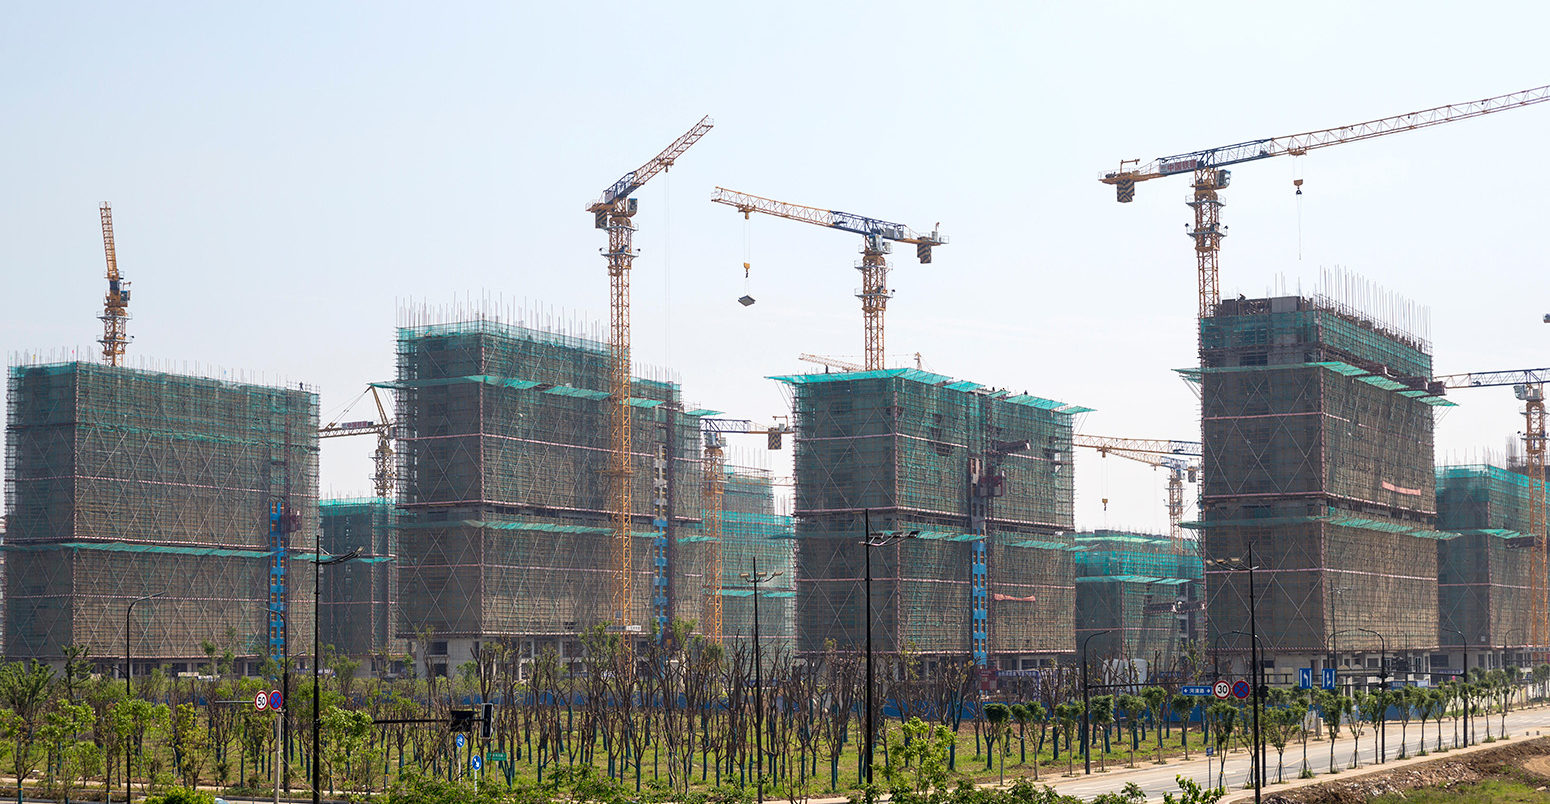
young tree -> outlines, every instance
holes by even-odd
[[[37,758],[33,749],[41,716],[48,704],[54,685],[54,672],[48,665],[33,661],[0,664],[0,703],[9,708],[5,714],[4,730],[12,745],[12,769],[17,782],[17,802],[21,804],[23,782],[36,766]]]
[[[1072,747],[1076,727],[1082,715],[1083,707],[1080,702],[1061,703],[1055,707],[1055,717],[1067,747],[1068,761],[1068,775],[1075,775],[1074,764],[1075,751]]]
[[[1109,694],[1091,698],[1092,711],[1090,717],[1090,722],[1097,732],[1101,733],[1104,745],[1103,750],[1100,754],[1100,772],[1106,772],[1106,755],[1109,749],[1108,728],[1115,720],[1115,698]],[[1089,734],[1086,750],[1091,750],[1092,745],[1096,742],[1094,734]]]
[[[1219,701],[1208,707],[1212,722],[1212,726],[1215,749],[1219,757],[1218,789],[1226,789],[1224,780],[1227,746],[1236,729],[1239,712],[1238,707],[1225,701]]]
[[[1158,686],[1152,686],[1143,689],[1140,694],[1151,716],[1153,725],[1156,731],[1157,749],[1157,761],[1160,765],[1164,762],[1163,753],[1163,725],[1166,719],[1168,706],[1174,701],[1166,689]]]
[[[1138,722],[1142,713],[1147,710],[1148,704],[1142,697],[1128,693],[1124,693],[1115,697],[1116,708],[1125,715],[1130,734],[1129,747],[1129,765],[1134,768],[1134,759],[1139,740],[1138,733]]]
[[[989,703],[984,706],[983,711],[989,727],[986,743],[987,763],[987,770],[993,769],[997,741],[1008,732],[1008,725],[1011,711],[1007,705],[1000,703]],[[1005,749],[1003,745],[1000,781],[1004,785],[1004,761]]]
[[[1012,719],[1017,723],[1020,748],[1020,764],[1025,765],[1027,761],[1026,748],[1026,738],[1027,726],[1031,722],[1032,714],[1026,705],[1021,703],[1011,704],[1010,708]]]
[[[1184,753],[1184,761],[1189,761],[1188,732],[1190,718],[1199,702],[1199,698],[1177,693],[1172,696],[1170,707],[1172,712],[1179,715],[1181,738],[1180,743]]]
[[[1350,698],[1333,691],[1320,691],[1318,698],[1320,716],[1327,730],[1330,749],[1329,773],[1338,773],[1335,762],[1335,744],[1339,734],[1343,720],[1350,710],[1351,704]]]

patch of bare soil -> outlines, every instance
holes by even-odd
[[[1400,794],[1418,788],[1446,788],[1497,776],[1510,775],[1521,768],[1550,778],[1550,737],[1519,741],[1470,753],[1413,764],[1400,769],[1356,776],[1346,780],[1339,779],[1268,795],[1263,800],[1268,804],[1361,804],[1378,796]]]

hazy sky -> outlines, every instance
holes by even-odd
[[[717,128],[639,195],[633,311],[636,360],[676,371],[689,400],[741,417],[766,419],[789,408],[786,392],[765,376],[809,369],[797,353],[860,356],[856,236],[766,217],[751,222],[706,199],[714,185],[941,230],[953,239],[926,267],[898,248],[887,325],[889,354],[945,374],[1089,406],[1084,432],[1197,439],[1197,400],[1172,370],[1194,363],[1195,274],[1184,176],[1140,184],[1136,202],[1122,207],[1095,177],[1122,159],[1150,157],[1338,125],[1550,83],[1543,43],[1550,7],[1540,3],[642,3],[7,4],[0,14],[0,350],[10,356],[95,356],[104,281],[97,203],[113,202],[121,270],[133,283],[130,364],[310,383],[320,390],[325,417],[393,370],[396,309],[487,297],[586,323],[606,324],[608,283],[587,202],[709,113]],[[1312,287],[1321,266],[1342,266],[1429,306],[1439,373],[1547,365],[1544,154],[1550,103],[1472,121],[1238,167],[1224,200],[1223,296]],[[1164,529],[1164,475],[1124,461],[1078,455],[1078,526]],[[1510,389],[1462,391],[1438,422],[1438,460],[1478,458],[1523,428]],[[324,446],[323,494],[369,494],[369,438]],[[732,454],[785,471],[790,451],[772,457],[750,442]],[[754,307],[738,306],[749,259]],[[1305,179],[1300,209],[1291,179]]]

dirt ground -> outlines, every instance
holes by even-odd
[[[1543,779],[1550,786],[1550,738],[1537,738],[1532,740],[1518,741],[1451,758],[1445,756],[1396,770],[1351,777],[1348,781],[1339,779],[1264,796],[1265,804],[1359,804],[1381,795],[1399,794],[1416,788],[1442,788],[1504,775],[1523,776],[1523,770]]]

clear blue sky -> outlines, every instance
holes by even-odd
[[[1082,429],[1099,434],[1197,438],[1196,400],[1171,369],[1193,363],[1195,283],[1183,178],[1141,184],[1136,203],[1121,207],[1094,177],[1123,158],[1143,158],[1358,121],[1550,83],[1542,42],[1550,9],[1540,4],[1351,3],[589,3],[10,4],[0,25],[0,347],[8,356],[94,354],[103,284],[97,202],[113,202],[122,270],[133,283],[131,363],[306,382],[319,387],[326,415],[393,370],[393,322],[399,304],[491,296],[604,322],[608,285],[586,202],[708,113],[718,126],[669,173],[641,191],[634,302],[636,359],[676,370],[690,400],[746,418],[769,418],[789,404],[769,375],[801,370],[798,352],[856,356],[862,350],[853,236],[768,218],[751,223],[706,198],[714,185],[941,229],[953,238],[930,267],[896,254],[887,351],[946,374],[1091,406]],[[1226,196],[1223,294],[1312,286],[1321,266],[1342,266],[1430,306],[1439,372],[1547,365],[1543,144],[1550,129],[1550,103],[1474,121],[1240,167]],[[1162,474],[1082,455],[1077,469],[1080,526],[1164,528]],[[1509,389],[1463,392],[1438,424],[1439,459],[1477,457],[1522,429]],[[368,493],[369,443],[324,448],[324,494]],[[738,307],[747,239],[755,307]],[[747,444],[745,459],[783,464]],[[1300,215],[1290,181],[1305,179]]]

